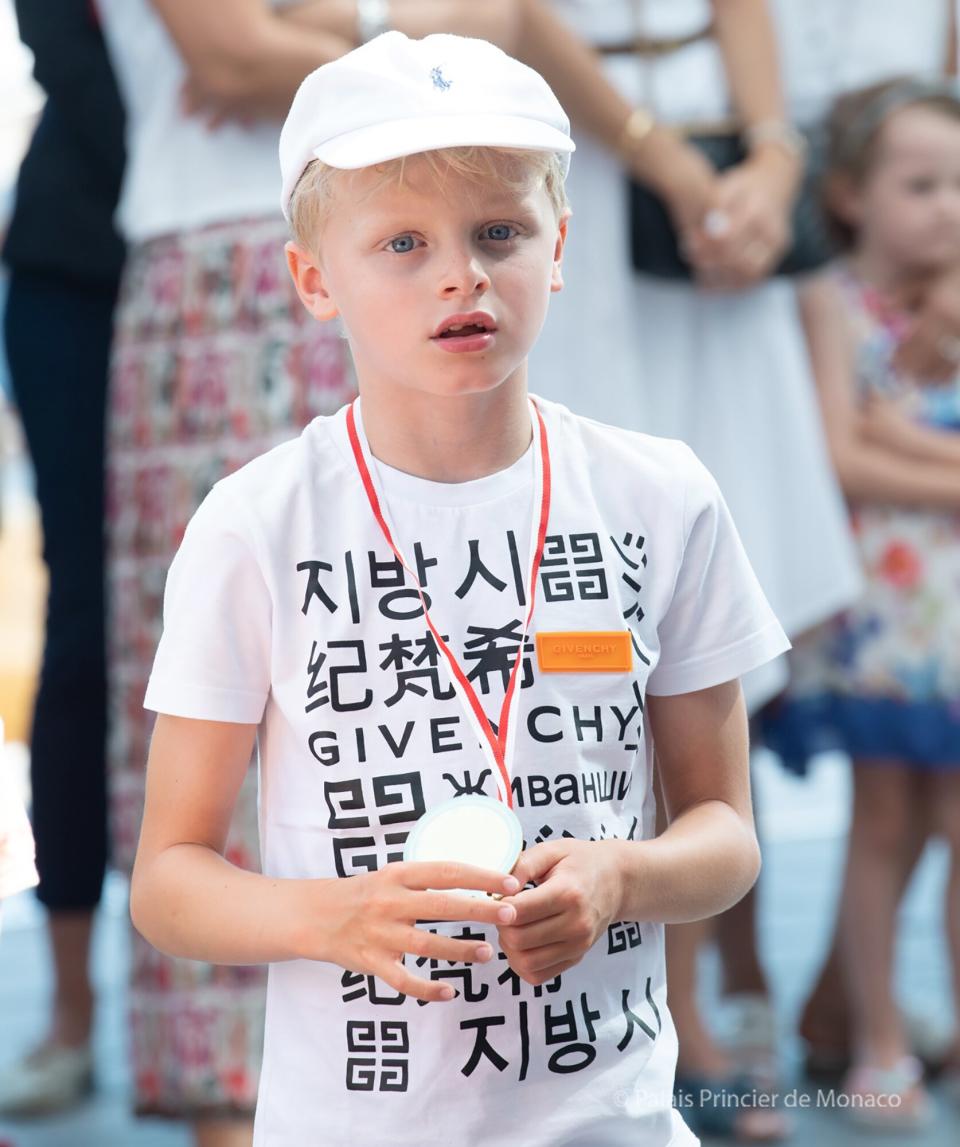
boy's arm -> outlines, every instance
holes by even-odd
[[[917,459],[902,447],[894,448],[889,441],[881,444],[869,437],[855,394],[855,351],[846,318],[846,304],[836,284],[826,275],[811,278],[798,290],[800,312],[806,336],[829,450],[843,491],[851,500],[953,510],[960,508],[960,485],[956,464],[942,459]]]
[[[684,923],[716,915],[738,902],[753,885],[760,871],[760,853],[755,833],[750,790],[748,722],[739,679],[709,688],[671,696],[648,696],[646,714],[654,739],[657,771],[668,827],[649,844],[645,859],[631,842],[623,842],[624,884],[621,912],[624,919],[652,920],[667,923]]]
[[[297,920],[284,898],[294,892],[293,883],[283,885],[237,867],[223,858],[227,833],[236,798],[250,762],[256,736],[256,725],[194,720],[160,714],[157,719],[148,762],[145,810],[131,884],[131,916],[136,927],[154,946],[173,955],[223,964],[249,964],[294,958],[297,946],[294,930]]]
[[[136,927],[152,944],[169,954],[221,964],[254,964],[299,958],[328,961],[376,976],[399,991],[423,1000],[448,1000],[453,994],[451,986],[414,976],[402,963],[404,953],[451,961],[485,962],[493,956],[490,946],[433,934],[414,927],[417,920],[470,920],[495,925],[514,918],[514,908],[486,898],[468,899],[446,890],[469,888],[500,894],[517,891],[516,879],[459,864],[397,863],[346,879],[280,879],[245,871],[227,861],[223,853],[232,810],[253,749],[257,726],[158,716],[148,768],[145,816],[132,881],[131,914]]]
[[[737,902],[752,886],[760,869],[759,851],[753,827],[749,787],[747,721],[738,680],[678,696],[647,696],[647,715],[657,748],[657,760],[670,826],[659,838],[643,841],[604,840],[595,842],[567,840],[537,845],[523,854],[513,872],[523,882],[534,880],[538,887],[507,898],[518,910],[515,924],[499,927],[501,945],[516,973],[532,984],[542,984],[577,963],[613,921],[621,919],[675,923],[709,917]]]

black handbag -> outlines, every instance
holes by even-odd
[[[797,275],[817,270],[836,254],[821,201],[820,182],[825,151],[825,140],[821,131],[805,132],[808,146],[804,177],[793,211],[791,245],[772,275]],[[663,201],[646,186],[631,180],[628,187],[630,235],[632,263],[635,270],[659,278],[674,280],[692,280],[693,270],[681,252],[674,224]],[[689,143],[698,148],[718,171],[724,171],[742,162],[747,156],[739,135],[731,133],[687,137]]]

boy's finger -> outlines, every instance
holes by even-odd
[[[512,951],[526,951],[559,941],[564,937],[564,926],[568,921],[563,913],[558,913],[542,919],[524,924],[501,925],[499,929],[502,944],[509,946]]]
[[[504,922],[519,926],[528,925],[562,913],[563,908],[557,899],[561,889],[554,886],[554,882],[549,881],[532,889],[527,889],[503,902],[517,909],[515,920]]]
[[[508,896],[522,888],[522,883],[514,876],[457,862],[441,861],[412,861],[403,863],[403,883],[410,889],[452,889],[463,888]]]
[[[547,968],[543,969],[531,974],[531,980],[536,985],[541,985],[546,983],[565,972],[580,962],[580,957],[566,960]]]
[[[508,963],[517,970],[516,966],[520,965],[523,973],[541,973],[558,964],[575,960],[582,955],[582,951],[577,951],[576,946],[566,941],[558,941],[530,951],[507,953]]]
[[[530,882],[539,883],[548,872],[567,854],[567,850],[562,843],[552,843],[548,842],[533,846],[522,853],[512,871],[521,888]]]
[[[485,897],[472,897],[445,891],[430,891],[416,894],[415,909],[416,919],[423,921],[470,921],[497,925],[515,923],[517,915],[516,908],[511,904]]]
[[[401,964],[395,961],[385,961],[381,967],[371,966],[371,970],[375,976],[404,995],[427,1002],[446,1002],[456,997],[457,992],[452,985],[438,981],[427,980],[412,974]]]
[[[493,959],[494,951],[492,945],[485,941],[476,941],[457,939],[411,927],[402,942],[403,950],[412,955],[446,960],[454,962],[485,963]]]

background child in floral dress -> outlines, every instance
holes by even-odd
[[[859,1108],[859,1119],[901,1125],[923,1122],[930,1110],[918,1062],[910,1056],[893,990],[896,913],[920,843],[927,833],[945,836],[952,850],[945,919],[956,993],[960,999],[960,380],[925,387],[893,370],[893,359],[934,276],[960,255],[960,99],[945,86],[898,79],[841,98],[832,116],[827,198],[849,253],[833,274],[805,288],[802,297],[831,451],[847,499],[866,579],[866,590],[855,605],[797,645],[790,697],[773,723],[771,740],[789,762],[800,762],[819,747],[840,746],[853,760],[853,814],[841,909],[841,937],[854,1024],[854,1057],[844,1087],[863,1098],[897,1094],[900,1104]],[[960,1070],[960,1040],[948,1061]]]

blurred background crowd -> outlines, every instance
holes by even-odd
[[[848,1099],[847,1120],[903,1137],[936,1126],[954,1143],[960,1124],[960,1041],[949,1020],[960,991],[960,98],[955,0],[76,0],[0,0],[0,233],[3,237],[3,516],[0,523],[0,708],[9,744],[0,772],[26,776],[39,879],[50,972],[42,1029],[0,1035],[0,1138],[28,1145],[38,1126],[94,1102],[104,1069],[91,1040],[100,1010],[90,952],[106,874],[128,874],[136,845],[151,719],[141,704],[159,632],[165,573],[192,513],[216,480],[350,399],[355,386],[344,339],[306,316],[285,273],[276,156],[280,122],[303,76],[385,28],[483,36],[539,69],[570,112],[578,146],[568,182],[573,216],[563,279],[531,364],[530,389],[590,417],[689,442],[718,479],[765,592],[794,644],[792,653],[744,680],[756,756],[802,792],[828,753],[850,783],[829,791],[849,826],[834,915],[792,1021],[800,1062],[783,1062],[783,1020],[765,958],[766,935],[792,906],[764,900],[762,886],[720,919],[668,929],[669,994],[680,1041],[678,1083],[688,1121],[705,1136],[733,1142],[801,1141],[782,1094],[797,1070]],[[173,1119],[198,1147],[249,1147],[262,1043],[263,970],[183,962],[160,955],[130,930],[123,995],[125,1091],[132,1115]],[[935,890],[944,970],[934,1025],[898,995],[902,903],[928,845],[944,858]],[[235,864],[257,866],[255,768],[250,769],[227,849]],[[726,1021],[720,1031],[699,983],[708,951]],[[782,1097],[772,1105],[732,1102],[746,1094]],[[42,537],[43,572],[31,548]]]

